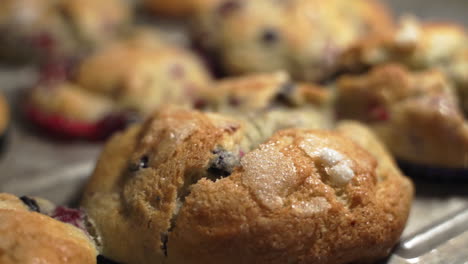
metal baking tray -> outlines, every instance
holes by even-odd
[[[6,150],[1,156],[0,165],[0,192],[7,192],[19,195],[33,195],[47,198],[58,204],[77,205],[83,185],[93,169],[97,158],[102,147],[102,143],[77,142],[63,142],[44,137],[22,122],[19,109],[23,88],[30,86],[35,78],[35,70],[31,68],[12,69],[8,68],[0,68],[0,90],[4,92],[12,107],[13,116],[8,135],[9,139]],[[415,263],[425,263],[464,264],[468,263],[468,183],[452,183],[448,181],[428,182],[422,179],[415,178],[416,196],[407,226],[399,244],[388,258],[381,262],[390,264]],[[419,0],[387,0],[399,13],[412,12],[423,17],[450,20],[468,25],[468,1],[464,0],[437,1]],[[175,38],[179,39],[184,37],[179,34]]]

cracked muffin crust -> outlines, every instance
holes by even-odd
[[[401,20],[400,25],[396,31],[390,34],[385,34],[381,36],[366,38],[352,45],[349,49],[345,51],[340,59],[340,68],[345,71],[350,72],[359,72],[375,66],[390,63],[398,63],[403,65],[414,71],[420,71],[436,69],[442,71],[455,86],[460,98],[460,103],[466,114],[468,113],[468,36],[461,25],[446,23],[422,23],[411,17],[407,17]]]
[[[47,129],[56,129],[59,134],[70,135],[74,137],[95,138],[102,138],[119,128],[125,126],[126,121],[146,116],[161,104],[169,102],[187,106],[192,106],[200,89],[211,84],[211,76],[196,56],[182,48],[174,47],[148,35],[137,35],[136,37],[113,44],[84,59],[77,68],[76,76],[70,81],[63,81],[47,80],[40,83],[30,94],[27,104],[28,108],[27,113],[31,120]]]
[[[131,13],[125,1],[117,0],[3,0],[0,9],[0,58],[11,62],[20,61],[26,61],[49,60],[53,58],[75,58],[106,43],[120,35],[131,22]]]
[[[203,113],[166,106],[141,126],[136,126],[116,135],[109,141],[85,190],[82,205],[93,220],[102,238],[103,254],[117,261],[128,263],[342,263],[356,261],[372,261],[387,255],[400,236],[407,218],[413,191],[411,182],[400,173],[391,158],[369,130],[355,123],[340,124],[336,132],[300,129],[289,129],[278,132],[272,131],[259,142],[251,141],[248,136],[250,128],[243,121],[210,113]]]
[[[401,160],[418,164],[437,167],[458,168],[468,168],[468,124],[463,115],[453,89],[451,85],[442,73],[436,70],[414,73],[409,71],[403,66],[392,64],[377,67],[367,74],[359,76],[344,76],[337,82],[337,95],[336,106],[338,119],[355,119],[369,124],[396,157]]]
[[[63,263],[96,264],[97,251],[92,241],[83,230],[73,226],[72,218],[72,214],[64,212],[65,208],[61,207],[56,207],[49,202],[45,200],[37,198],[32,198],[24,196],[20,198],[6,193],[0,193],[0,231],[1,235],[0,244],[0,261],[2,264],[33,263],[39,263],[58,264]],[[73,209],[67,209],[75,213]]]
[[[201,7],[197,11],[193,33],[197,45],[210,56],[215,58],[216,62],[225,74],[241,74],[253,72],[269,72],[279,70],[287,70],[295,79],[311,81],[322,81],[332,77],[339,54],[349,45],[360,38],[372,34],[379,34],[393,29],[392,20],[386,9],[378,1],[368,0],[349,1],[343,0],[320,1],[314,0],[291,0],[285,1],[263,0],[252,1],[240,0],[223,0]]]

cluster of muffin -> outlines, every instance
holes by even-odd
[[[170,105],[159,110],[148,120],[114,136],[107,144],[100,158],[94,173],[85,189],[81,210],[62,208],[41,209],[40,199],[0,195],[0,228],[6,235],[7,245],[0,245],[5,253],[0,256],[1,263],[25,263],[33,257],[49,263],[200,263],[346,263],[356,261],[374,261],[386,256],[397,242],[406,223],[413,194],[413,185],[398,169],[394,161],[370,130],[356,122],[341,122],[332,130],[315,130],[303,128],[286,128],[284,113],[264,113],[249,117],[237,118],[228,114],[205,113]],[[302,119],[294,114],[287,118],[299,120],[289,122],[309,127],[309,118]]]
[[[24,111],[29,120],[51,134],[73,138],[102,139],[125,127],[125,131],[114,135],[106,145],[84,192],[80,211],[49,205],[46,211],[35,209],[43,200],[0,195],[0,229],[8,230],[8,244],[0,246],[0,262],[15,263],[34,257],[53,263],[213,263],[340,263],[371,262],[387,256],[398,241],[407,220],[414,191],[412,183],[400,170],[396,161],[415,176],[422,175],[468,177],[468,51],[467,36],[460,26],[445,24],[424,24],[408,16],[397,26],[386,7],[374,0],[254,0],[146,0],[139,4],[160,15],[192,18],[192,39],[200,57],[195,52],[176,46],[163,38],[164,34],[130,25],[131,11],[119,11],[121,6],[133,4],[108,0],[102,15],[97,6],[85,15],[76,10],[89,6],[83,3],[74,7],[71,0],[29,0],[36,13],[59,15],[60,19],[44,26],[53,40],[53,53],[42,51],[40,79],[24,101]],[[60,237],[72,232],[59,250],[38,238],[50,231]],[[8,36],[15,42],[41,31],[26,25],[24,30]],[[21,214],[48,227],[39,229],[22,227]],[[64,37],[80,50],[61,44],[62,31],[54,32],[56,26],[75,37]],[[19,4],[27,0],[16,0],[5,6],[21,15]],[[9,11],[3,15],[9,21],[15,21]],[[216,80],[213,72],[224,78]]]

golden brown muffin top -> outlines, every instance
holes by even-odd
[[[259,145],[251,144],[247,150],[242,145],[248,132],[244,122],[218,115],[168,107],[159,111],[141,127],[136,127],[114,137],[108,144],[86,189],[83,204],[102,236],[105,256],[127,263],[150,263],[163,260],[168,263],[234,263],[283,263],[287,260],[310,262],[321,260],[325,263],[343,263],[356,260],[371,260],[385,255],[397,240],[405,223],[412,194],[412,185],[399,171],[392,160],[369,131],[356,124],[339,125],[340,132],[291,129],[278,132]],[[124,245],[113,242],[124,237],[133,242]],[[378,146],[369,153],[365,148]]]
[[[0,195],[0,232],[2,236],[0,243],[0,262],[5,264],[22,263],[34,263],[38,262],[43,263],[79,263],[86,264],[96,263],[97,250],[85,233],[74,226],[57,221],[46,215],[28,210],[28,207],[15,196],[4,193]]]
[[[369,66],[393,62],[401,63],[412,69],[430,69],[434,67],[439,67],[443,70],[442,66],[447,66],[468,48],[466,33],[462,26],[456,24],[446,23],[422,23],[411,17],[406,17],[401,20],[400,25],[396,31],[387,33],[380,36],[372,36],[354,44],[348,49],[344,53],[340,59],[342,64],[348,69],[352,71],[365,66]]]
[[[199,90],[211,84],[211,77],[200,60],[193,54],[186,50],[143,37],[121,42],[102,50],[84,60],[80,66],[77,77],[77,83],[83,88],[94,93],[106,96],[115,100],[123,107],[135,108],[144,113],[149,113],[159,104],[168,102],[184,104],[190,104]]]
[[[337,84],[337,100],[336,105],[339,117],[343,119],[356,119],[371,124],[375,131],[397,157],[404,160],[433,166],[454,167],[466,167],[468,163],[468,125],[461,110],[451,84],[443,74],[436,70],[414,73],[409,71],[403,66],[392,64],[377,67],[369,73],[359,76],[347,76],[341,78]]]
[[[74,121],[96,122],[112,114],[125,113],[133,113],[139,116],[145,116],[160,105],[171,102],[190,107],[195,101],[201,89],[211,85],[212,81],[210,74],[199,59],[192,53],[180,47],[174,47],[163,41],[155,34],[146,30],[138,30],[134,35],[106,47],[83,59],[78,67],[77,76],[70,81],[41,83],[30,93],[30,102],[46,114],[54,114]]]

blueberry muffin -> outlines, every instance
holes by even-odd
[[[0,92],[0,150],[2,150],[3,149],[6,142],[7,132],[10,120],[10,113],[9,109],[8,104],[4,96]]]
[[[0,193],[0,231],[1,235],[0,244],[0,263],[5,264],[37,263],[58,264],[65,263],[96,264],[97,251],[93,241],[89,237],[85,231],[83,231],[84,226],[80,211],[61,207],[56,207],[46,200],[22,196],[21,198],[5,193]]]
[[[26,105],[26,113],[33,122],[56,134],[82,138],[99,139],[124,126],[126,122],[146,116],[160,104],[170,102],[191,107],[199,90],[211,84],[211,76],[195,55],[181,48],[173,47],[145,35],[113,44],[84,59],[78,67],[77,72],[72,80],[66,81],[57,81],[53,78],[44,77],[42,82],[30,93]]]
[[[272,131],[259,143],[250,139],[251,128],[244,121],[212,113],[204,113],[165,106],[142,125],[136,126],[116,135],[109,141],[85,190],[82,204],[101,235],[104,255],[123,263],[333,263],[370,262],[387,255],[398,240],[406,221],[413,192],[412,184],[396,167],[394,162],[369,130],[355,123],[340,124],[336,131],[327,131],[300,129],[288,129],[277,132]]]
[[[440,70],[445,73],[451,82],[453,82],[460,97],[462,107],[467,115],[468,112],[468,38],[466,33],[462,26],[448,23],[421,23],[412,17],[407,17],[402,20],[398,30],[393,33],[382,36],[368,38],[356,43],[343,53],[339,63],[342,70],[349,72],[361,72],[378,65],[389,63],[399,63],[414,71],[429,70],[435,68]]]
[[[450,168],[465,168],[464,176],[468,165],[468,124],[464,117],[460,108],[452,86],[441,72],[434,70],[415,73],[409,71],[404,67],[396,64],[379,66],[364,75],[342,77],[337,83],[337,95],[336,106],[338,117],[342,119],[355,119],[369,124],[396,157],[400,160],[417,164],[435,167]]]
[[[106,43],[120,35],[130,23],[131,13],[126,3],[121,0],[102,0],[98,1],[92,0],[3,0],[0,9],[0,59],[10,62],[18,62],[31,61],[76,57]]]
[[[331,99],[331,92],[321,86],[308,83],[302,83],[293,81],[288,73],[283,71],[279,71],[271,73],[264,73],[250,74],[239,77],[232,77],[219,80],[213,84],[210,89],[203,89],[200,94],[200,100],[197,105],[202,109],[219,112],[239,112],[243,113],[264,111],[274,108],[303,108],[309,106],[326,109],[330,105]]]
[[[268,72],[278,70],[286,70],[296,79],[311,81],[324,81],[333,75],[337,58],[342,51],[359,38],[372,34],[378,34],[393,30],[392,19],[385,8],[378,2],[373,0],[359,0],[355,1],[339,0],[324,1],[316,0],[292,0],[286,1],[264,0],[251,1],[241,0],[223,0],[198,8],[195,17],[194,36],[197,46],[209,55],[216,58],[215,64],[228,74],[242,74],[252,72]]]
[[[331,96],[329,91],[318,86],[294,82],[286,72],[254,74],[237,77],[226,78],[214,83],[209,89],[203,89],[200,93],[196,106],[205,111],[217,112],[238,119],[246,121],[246,126],[254,126],[253,130],[248,127],[248,131],[257,131],[257,133],[248,133],[251,138],[259,144],[274,131],[285,128],[297,127],[306,128],[328,128],[332,126]]]

